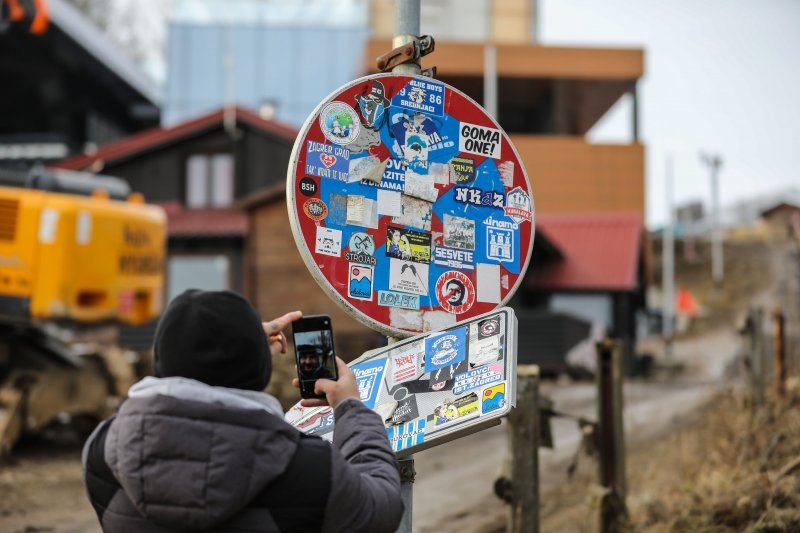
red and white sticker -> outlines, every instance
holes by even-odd
[[[436,295],[440,305],[447,312],[458,315],[467,312],[473,305],[475,301],[475,291],[473,283],[468,276],[461,272],[455,271],[448,271],[441,275],[436,284]]]

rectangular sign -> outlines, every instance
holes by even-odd
[[[462,152],[497,159],[501,159],[501,142],[502,140],[501,131],[498,129],[461,122],[459,132],[459,151]]]
[[[422,263],[431,263],[431,235],[426,233],[410,230],[403,228],[389,226],[387,229],[386,247],[385,252],[388,257]]]

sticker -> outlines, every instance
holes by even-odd
[[[381,141],[379,132],[368,128],[362,127],[359,132],[355,140],[345,146],[352,154],[359,154],[371,148],[371,147],[380,145]]]
[[[459,133],[459,151],[472,154],[499,159],[501,155],[501,134],[499,129],[492,128],[461,122]]]
[[[394,217],[402,215],[401,193],[399,192],[380,189],[377,192],[377,210],[379,215],[386,215]]]
[[[303,210],[307,217],[315,221],[322,221],[327,215],[328,210],[326,204],[321,200],[317,198],[311,198],[305,202],[303,206]]]
[[[475,250],[475,221],[470,219],[463,218],[447,214],[444,214],[443,221],[443,243],[445,247],[456,248],[466,250]]]
[[[383,306],[394,307],[404,309],[409,309],[418,310],[420,307],[420,298],[418,295],[402,293],[398,292],[378,290],[378,305]]]
[[[532,207],[530,196],[520,187],[516,187],[506,194],[506,205],[504,209],[505,214],[512,219],[519,225],[524,221],[530,222],[532,219],[531,205]]]
[[[355,299],[370,301],[372,300],[372,291],[373,271],[372,267],[356,264],[350,264],[349,273],[348,296]]]
[[[379,414],[384,422],[390,421],[394,412],[398,405],[398,401],[391,401],[386,403],[380,404],[375,407],[375,412]]]
[[[479,263],[477,266],[476,280],[477,290],[477,294],[476,298],[478,302],[497,303],[501,303],[500,265],[496,264],[491,264]]]
[[[432,162],[429,168],[429,173],[433,178],[433,183],[443,185],[448,185],[449,183],[450,166],[447,164]]]
[[[515,230],[490,226],[486,226],[486,255],[488,259],[492,259],[501,262],[513,262],[515,259],[514,249],[515,250],[514,242],[515,238],[514,231]]]
[[[396,425],[413,420],[419,417],[419,413],[417,403],[415,396],[412,395],[403,400],[399,401],[396,409],[392,416],[391,420],[392,424]]]
[[[456,364],[460,362],[466,358],[466,331],[463,327],[459,329],[432,335],[425,339],[425,357],[424,372],[431,372],[443,367]]]
[[[335,193],[331,193],[329,197],[328,207],[329,211],[327,222],[328,225],[334,225],[343,226],[346,224],[347,206],[347,196]]]
[[[485,191],[479,188],[461,186],[454,187],[455,195],[455,201],[472,205],[488,207],[503,208],[505,204],[505,195],[500,192],[489,190]]]
[[[387,380],[388,389],[392,389],[399,384],[411,380],[417,379],[421,374],[421,369],[419,361],[420,354],[424,348],[424,343],[417,341],[391,352],[388,357],[390,371]]]
[[[445,88],[442,84],[427,80],[414,78],[394,96],[391,101],[391,105],[413,111],[417,111],[425,113],[429,115],[444,116],[445,98]]]
[[[497,166],[498,170],[501,176],[501,180],[505,188],[510,188],[513,184],[515,165],[513,161],[504,161]]]
[[[402,228],[398,228],[389,226],[387,229],[387,237],[385,253],[389,257],[423,263],[431,263],[431,236],[428,234]]]
[[[456,364],[443,367],[435,371],[430,372],[430,385],[432,390],[442,390],[444,387],[444,382],[454,379],[456,375],[461,374],[469,370],[468,361],[465,359]]]
[[[306,168],[306,173],[314,176],[333,179],[341,181],[346,181],[349,168],[349,161],[350,153],[347,149],[314,141],[307,141]]]
[[[386,364],[386,359],[378,359],[357,364],[352,367],[358,386],[360,398],[365,405],[371,409],[374,407],[380,387],[380,384]]]
[[[451,183],[456,183],[461,184],[471,182],[476,176],[475,160],[471,158],[461,157],[455,157],[450,160]]]
[[[341,242],[342,234],[340,230],[318,226],[316,232],[316,244],[315,249],[316,253],[338,257],[341,255]]]
[[[378,262],[374,256],[375,248],[372,236],[363,232],[355,232],[351,234],[348,243],[349,251],[344,254],[345,259],[353,263],[358,263],[371,266],[375,266]]]
[[[493,336],[481,339],[470,334],[469,357],[469,363],[471,367],[477,367],[489,363],[496,362],[501,356],[500,351],[499,336]]]
[[[389,319],[390,325],[395,328],[418,332],[423,331],[423,313],[417,310],[390,308]]]
[[[357,182],[363,180],[368,180],[380,183],[383,172],[378,172],[375,178],[373,170],[381,165],[380,161],[377,157],[369,156],[352,159],[349,162],[347,182],[350,183]]]
[[[307,434],[315,434],[319,435],[333,430],[334,422],[333,410],[331,407],[311,408],[304,408],[298,404],[293,407],[286,413],[285,418],[286,422],[294,426],[299,430]]]
[[[474,253],[470,251],[450,248],[441,246],[437,246],[434,250],[434,264],[452,269],[469,270],[473,270]]]
[[[424,263],[418,263],[396,259],[390,259],[389,288],[391,290],[409,293],[424,296],[428,295],[428,279],[429,265]]]
[[[373,80],[368,84],[364,88],[360,95],[354,97],[363,118],[362,123],[366,129],[373,130],[378,130],[382,127],[386,120],[386,114],[388,110],[390,102],[387,97],[384,85],[379,80]]]
[[[440,306],[446,311],[457,315],[464,313],[470,309],[475,302],[475,290],[472,282],[464,273],[457,271],[448,271],[441,275],[437,281],[436,286],[436,296]]]
[[[426,423],[425,418],[420,420],[409,422],[399,426],[394,426],[387,429],[387,436],[393,451],[397,452],[423,443],[424,439]]]
[[[418,174],[409,168],[406,172],[404,193],[408,195],[432,202],[436,201],[438,197],[438,193],[434,183],[434,176],[430,174]]]
[[[445,400],[435,408],[432,418],[435,427],[443,426],[455,421],[478,416],[480,407],[478,395],[473,392],[454,400],[448,399]]]
[[[378,222],[376,201],[359,195],[349,195],[347,198],[346,225],[353,225],[371,228],[377,228]]]
[[[298,188],[302,194],[309,197],[313,196],[317,193],[318,187],[317,182],[313,179],[309,177],[304,177],[299,181]]]
[[[433,203],[429,202],[405,195],[401,195],[401,203],[402,215],[392,218],[392,222],[400,225],[413,227],[428,232],[431,230],[432,212]]]
[[[477,327],[478,339],[483,339],[498,335],[500,328],[500,320],[499,316],[495,316],[483,320],[477,323]]]
[[[429,167],[429,153],[447,145],[453,146],[453,142],[444,143],[439,133],[436,123],[422,113],[418,112],[409,117],[406,113],[395,114],[392,118],[391,132],[396,142],[395,152],[402,156],[409,168],[416,171],[422,171],[427,174]]]
[[[323,134],[329,141],[341,145],[346,145],[352,142],[357,138],[360,128],[360,120],[354,109],[344,102],[335,101],[329,103],[324,106],[320,113],[319,120],[319,124]]]
[[[501,380],[503,376],[503,364],[494,363],[475,368],[463,374],[456,376],[453,391],[454,395],[463,392],[494,383]]]
[[[424,331],[436,331],[444,329],[456,323],[456,316],[441,310],[436,310],[432,311],[425,311],[422,317],[422,326]]]
[[[501,383],[484,389],[482,394],[481,407],[481,413],[486,414],[501,409],[506,406],[505,389],[505,383]]]
[[[376,186],[386,190],[391,190],[403,193],[405,184],[405,176],[407,165],[403,159],[389,158],[382,163],[384,169],[380,180],[364,179],[361,180],[361,185]]]

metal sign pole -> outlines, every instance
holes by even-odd
[[[418,41],[420,33],[420,0],[395,0],[395,29],[392,46],[397,48],[409,43]],[[413,484],[416,473],[412,455],[400,461],[401,485],[401,493],[404,509],[401,523],[397,531],[399,533],[412,533]],[[412,75],[421,75],[421,67],[417,61],[396,66],[392,69],[392,73]],[[389,344],[393,340],[389,338]]]

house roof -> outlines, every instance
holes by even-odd
[[[237,208],[207,209],[187,209],[179,202],[165,202],[158,204],[166,211],[168,222],[168,237],[242,237],[247,236],[248,224],[246,213]]]
[[[638,287],[637,273],[640,259],[643,224],[641,215],[629,213],[603,214],[537,214],[536,219],[537,240],[542,234],[561,252],[562,258],[539,265],[533,264],[524,283],[527,289],[537,290],[633,291]]]
[[[785,211],[792,212],[800,212],[800,207],[792,203],[786,202],[781,202],[774,206],[761,212],[761,217],[765,218],[769,218],[773,215],[779,212]]]
[[[88,170],[98,161],[105,163],[115,162],[157,149],[205,131],[221,127],[224,121],[225,109],[221,108],[209,113],[167,128],[156,127],[103,146],[93,153],[76,156],[57,163],[55,167],[74,170]],[[258,114],[248,109],[238,106],[234,108],[237,123],[243,124],[284,139],[292,144],[297,136],[297,130],[275,121],[262,119]]]

